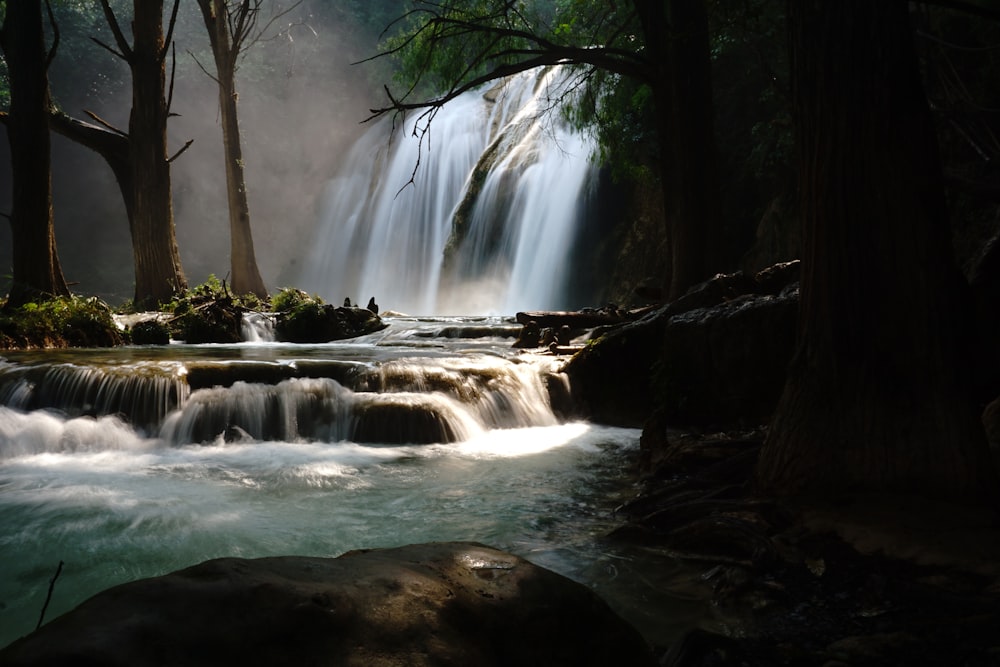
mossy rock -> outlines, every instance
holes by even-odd
[[[168,345],[170,338],[170,328],[164,323],[157,320],[146,320],[135,324],[130,331],[131,342],[136,345]]]
[[[179,308],[171,324],[171,329],[175,338],[190,344],[215,343],[226,344],[242,342],[242,323],[243,309],[226,299],[220,299],[195,307]]]
[[[337,307],[314,300],[308,300],[285,312],[279,313],[276,319],[276,334],[279,340],[296,343],[320,343],[357,337],[381,330],[387,326],[378,315],[367,309],[351,307]]]
[[[0,312],[0,347],[9,348],[109,347],[121,345],[124,341],[108,305],[96,298],[61,297],[42,301],[28,303],[18,307],[4,307]]]

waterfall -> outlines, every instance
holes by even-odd
[[[336,304],[346,297],[362,303],[373,295],[384,309],[420,314],[512,313],[518,310],[566,308],[568,279],[565,269],[597,170],[591,162],[593,140],[566,127],[556,107],[570,85],[566,69],[544,68],[513,77],[501,85],[469,92],[448,103],[437,113],[423,142],[412,135],[416,118],[410,118],[393,133],[390,119],[373,126],[353,147],[339,176],[330,182],[321,200],[317,236],[306,261],[300,285]]]

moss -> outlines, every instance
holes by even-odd
[[[7,349],[20,348],[105,347],[123,344],[124,339],[113,318],[111,307],[99,299],[72,296],[25,304],[17,308],[0,307],[0,346]]]
[[[170,335],[170,328],[164,323],[157,320],[146,320],[148,321],[138,322],[132,327],[130,332],[131,342],[137,345],[165,345],[169,343]]]
[[[280,340],[296,343],[320,343],[360,336],[380,330],[386,326],[378,315],[364,308],[346,307],[336,307],[324,303],[319,297],[311,297],[299,290],[285,289],[272,299],[272,305],[278,313],[276,320],[276,334]]]
[[[249,310],[261,310],[264,306],[263,302],[253,295],[232,295],[226,284],[211,274],[205,282],[178,295],[170,302],[162,305],[162,310],[174,314],[169,324],[172,337],[191,344],[210,343],[236,343],[242,340],[242,323],[243,313]]]

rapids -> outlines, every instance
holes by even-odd
[[[259,342],[242,344],[6,353],[0,373],[0,647],[33,629],[58,562],[65,562],[46,615],[48,621],[104,588],[223,556],[258,557],[283,554],[334,556],[349,550],[437,540],[477,540],[518,554],[594,587],[640,626],[651,612],[643,606],[660,596],[640,561],[601,540],[616,523],[612,509],[631,488],[629,469],[637,449],[639,431],[595,425],[561,416],[548,398],[565,389],[556,358],[519,352],[509,346],[517,327],[504,318],[394,318],[387,329],[364,338],[312,346]]]

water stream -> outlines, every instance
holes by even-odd
[[[0,368],[0,647],[33,629],[58,562],[65,562],[47,614],[48,620],[108,586],[177,569],[214,557],[295,554],[333,557],[348,550],[438,540],[477,540],[516,553],[596,588],[649,633],[691,624],[685,603],[669,598],[674,620],[663,620],[664,593],[656,578],[670,574],[608,543],[601,537],[617,523],[612,508],[633,488],[629,470],[637,449],[638,431],[562,419],[552,410],[549,390],[563,382],[555,358],[521,353],[509,347],[517,326],[502,318],[388,318],[389,328],[366,338],[314,346],[267,343],[8,353]]]

